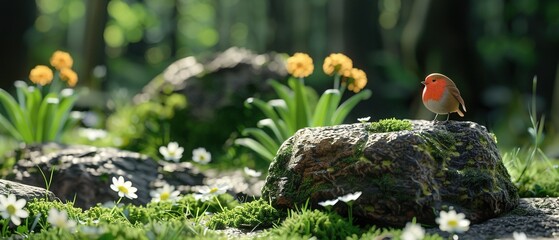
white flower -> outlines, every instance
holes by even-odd
[[[368,117],[358,118],[357,119],[359,122],[364,123],[369,121],[371,117],[369,115]]]
[[[152,202],[176,201],[177,200],[180,193],[179,191],[175,191],[175,187],[167,184],[163,186],[163,187],[150,192],[150,194],[152,198]]]
[[[98,139],[104,138],[107,136],[107,132],[106,131],[101,129],[87,128],[80,128],[79,131],[79,135],[83,137],[85,137],[90,141],[94,141]]]
[[[225,193],[230,187],[229,185],[225,184],[220,184],[211,187],[207,186],[203,186],[198,190],[199,194],[195,194],[194,196],[196,200],[200,200],[204,202],[209,200],[214,197]]]
[[[528,239],[525,233],[523,232],[515,232],[517,231],[513,232],[513,239],[516,240],[528,240]]]
[[[451,233],[462,233],[468,230],[469,228],[470,221],[466,219],[465,220],[465,215],[462,213],[458,213],[454,210],[451,210],[447,212],[443,211],[440,212],[440,216],[436,219],[436,221],[439,225],[440,230],[445,231]]]
[[[244,172],[249,176],[254,177],[256,178],[261,176],[262,174],[263,173],[254,170],[247,167],[244,167]]]
[[[59,211],[55,208],[51,208],[49,211],[48,215],[47,220],[50,224],[56,227],[64,229],[67,229],[71,231],[75,228],[77,224],[75,220],[68,219],[68,215],[66,211],[65,210]]]
[[[328,200],[320,202],[318,202],[318,204],[324,207],[330,206],[334,206],[339,200],[340,199],[335,199],[331,200]]]
[[[193,161],[202,164],[206,164],[210,162],[211,160],[211,154],[208,152],[207,152],[205,148],[196,148],[198,149],[194,149],[192,153],[193,154],[193,158],[192,156]]]
[[[18,200],[14,194],[9,194],[8,196],[0,195],[0,213],[4,219],[10,218],[11,221],[16,225],[21,225],[21,218],[27,218],[30,214],[22,208],[26,205],[26,199],[20,199]]]
[[[400,238],[403,240],[419,240],[423,239],[425,235],[425,231],[419,224],[413,223],[407,223],[405,228],[403,230],[402,234]]]
[[[113,177],[112,180],[113,184],[110,185],[111,189],[118,193],[119,197],[126,197],[130,199],[138,198],[136,197],[138,196],[134,193],[138,190],[136,189],[138,188],[132,187],[132,182],[130,181],[124,181],[124,178],[120,175],[119,178]]]
[[[165,160],[179,162],[182,157],[183,151],[184,153],[184,148],[180,147],[177,142],[170,142],[166,147],[164,146],[160,146],[159,151],[163,156]]]
[[[357,191],[359,192],[351,193],[337,198],[340,200],[347,203],[353,201],[354,201],[360,197],[362,193],[361,191]]]

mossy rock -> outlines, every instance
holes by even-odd
[[[270,199],[273,206],[281,208],[293,208],[308,201],[312,207],[319,207],[318,202],[334,199],[345,194],[359,191],[363,193],[353,206],[353,216],[368,223],[400,227],[415,217],[420,223],[435,224],[436,212],[452,207],[465,215],[475,224],[508,212],[518,204],[518,192],[504,166],[492,135],[482,126],[473,122],[439,122],[410,120],[411,128],[406,130],[375,133],[370,130],[370,124],[361,123],[326,127],[308,128],[300,130],[283,144],[269,169],[269,173],[262,191],[264,199]],[[332,209],[343,215],[347,214],[347,205],[339,201]]]

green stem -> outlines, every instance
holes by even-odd
[[[110,213],[111,217],[112,215],[114,212],[114,211],[118,206],[118,205],[123,198],[124,197],[120,197],[116,203],[115,202],[115,206],[113,206],[113,208]]]
[[[334,76],[334,89],[339,89],[340,85],[340,83],[341,75],[337,73]]]
[[[214,196],[214,197],[218,204],[222,212],[224,211],[224,209],[221,204],[219,200],[217,195]]]

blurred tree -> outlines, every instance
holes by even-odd
[[[2,73],[2,79],[0,82],[0,88],[5,89],[9,89],[13,88],[13,81],[21,79],[27,79],[29,72],[27,65],[27,54],[28,47],[25,43],[26,33],[28,29],[32,26],[35,19],[36,6],[34,1],[9,1],[4,3],[0,11],[0,34],[2,37],[0,40],[0,58]]]

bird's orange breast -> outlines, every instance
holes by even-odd
[[[438,82],[434,82],[426,84],[424,89],[423,91],[422,98],[423,102],[425,102],[429,100],[433,100],[438,101],[442,99],[445,91],[446,84],[442,81],[436,81]]]

